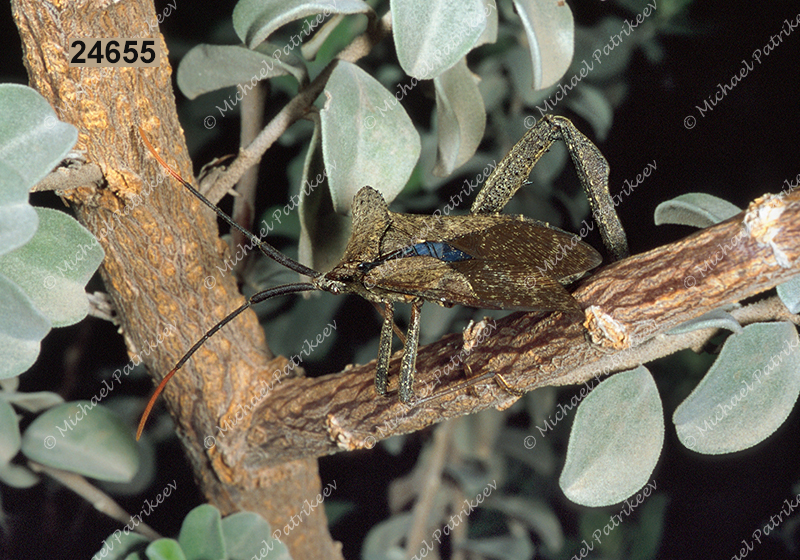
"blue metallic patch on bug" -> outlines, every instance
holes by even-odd
[[[435,258],[444,262],[458,262],[468,260],[474,257],[456,248],[445,242],[433,242],[427,241],[400,249],[369,263],[359,263],[358,268],[362,273],[366,273],[378,266],[392,259],[409,258],[417,256],[430,256]]]

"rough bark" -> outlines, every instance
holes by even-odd
[[[56,3],[22,0],[13,3],[13,14],[21,36],[30,84],[52,104],[61,119],[79,128],[78,150],[85,150],[85,159],[101,168],[105,181],[101,186],[88,185],[61,194],[84,224],[100,241],[106,255],[100,272],[118,312],[127,345],[132,354],[155,345],[154,351],[142,355],[149,370],[162,377],[206,328],[244,301],[230,275],[219,278],[213,291],[202,288],[205,277],[214,276],[224,250],[213,214],[168,179],[138,138],[137,126],[142,126],[155,146],[170,147],[164,157],[185,176],[192,177],[192,169],[176,113],[166,46],[159,33],[152,1]],[[259,373],[284,364],[285,360],[271,358],[254,313],[247,312],[221,335],[208,343],[167,389],[165,400],[177,423],[179,435],[205,496],[225,514],[245,509],[262,514],[274,527],[281,527],[299,511],[305,499],[312,503],[321,490],[316,461],[312,456],[254,472],[244,466],[244,437],[254,416],[247,419],[221,443],[208,450],[203,447],[204,438],[259,384]],[[118,68],[110,69],[69,67],[67,56],[70,38],[155,37],[162,48],[162,65],[157,68]],[[316,508],[301,527],[290,534],[286,540],[293,558],[341,558],[339,546],[331,540],[323,508]]]

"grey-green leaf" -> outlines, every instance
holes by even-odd
[[[306,17],[315,15],[320,16],[313,20],[315,29],[333,14],[343,14],[366,13],[372,12],[372,7],[360,0],[240,0],[234,8],[232,18],[235,31],[242,41],[250,48],[254,48],[281,26]]]
[[[574,48],[574,22],[571,10],[567,3],[550,0],[514,0],[514,4],[523,24],[528,40],[533,71],[532,89],[537,90],[551,86],[559,81],[571,64]]]
[[[0,272],[20,287],[55,327],[73,324],[83,319],[88,314],[89,304],[84,287],[104,258],[104,253],[97,240],[72,217],[62,212],[45,208],[36,208],[39,221],[39,228],[31,241],[19,249],[0,257]]]
[[[496,42],[498,33],[498,19],[496,1],[494,0],[482,0],[484,7],[484,13],[486,14],[487,20],[486,27],[477,41],[474,48],[478,47],[485,44],[492,44]]]
[[[595,134],[599,140],[604,141],[607,137],[611,127],[613,119],[613,108],[606,94],[600,89],[590,85],[587,82],[574,89],[566,100],[566,105],[577,114],[584,118],[593,127]]]
[[[368,185],[381,192],[388,204],[402,190],[411,175],[420,153],[420,138],[409,117],[393,95],[371,76],[353,64],[341,60],[330,77],[324,93],[327,99],[321,113],[323,159],[328,175],[334,209],[341,214],[349,213],[354,195],[362,187]]]
[[[88,401],[75,401],[54,407],[37,417],[23,434],[22,451],[27,457],[48,466],[81,474],[88,477],[115,482],[128,482],[133,478],[139,466],[139,454],[130,428],[121,421],[118,416],[106,408]]]
[[[0,273],[0,378],[6,378],[18,375],[32,366],[39,354],[41,341],[51,328],[51,322],[36,307],[33,302],[18,285],[10,280]]]
[[[655,210],[654,219],[656,225],[669,224],[686,225],[701,228],[709,227],[736,215],[741,212],[741,209],[729,202],[715,196],[704,193],[686,193],[667,201],[660,203]]]
[[[318,271],[329,271],[339,262],[350,236],[352,220],[348,217],[338,213],[334,209],[331,193],[323,158],[320,126],[315,126],[311,141],[305,160],[299,197],[299,214],[301,229],[298,252],[300,262]]]
[[[398,59],[403,70],[409,75],[418,79],[433,79],[452,66],[474,48],[487,26],[488,18],[487,11],[482,0],[430,0],[423,2],[416,0],[391,0],[390,4],[392,15],[393,35]]]
[[[189,560],[183,552],[179,543],[173,539],[158,539],[150,544],[144,552],[149,560]]]
[[[486,123],[486,114],[483,102],[477,83],[477,79],[468,68],[464,57],[452,67],[433,79],[436,93],[436,101],[438,136],[438,145],[437,162],[433,174],[443,177],[448,175],[472,157],[483,137]]]
[[[19,451],[21,444],[21,438],[19,429],[19,425],[16,413],[11,405],[4,400],[0,400],[0,464],[9,462]]]
[[[250,560],[254,558],[269,558],[269,560],[291,560],[288,550],[284,544],[278,540],[273,539],[269,523],[257,514],[249,512],[239,512],[226,517],[222,521],[222,532],[225,540],[228,560]]]
[[[31,207],[27,205],[27,194],[30,188],[47,175],[64,157],[77,141],[77,129],[71,125],[58,121],[55,113],[46,100],[32,88],[16,84],[1,84],[0,89],[0,177],[0,253],[22,245],[30,238],[36,228],[36,220]]]
[[[578,408],[569,441],[565,466],[559,480],[560,486],[569,499],[579,504],[596,507],[617,503],[632,495],[646,484],[658,460],[664,437],[663,409],[656,385],[649,371],[642,366],[617,374],[598,385],[584,400]]]
[[[362,558],[373,560],[404,557],[405,548],[400,546],[411,524],[411,513],[399,513],[372,526],[364,539],[362,549]]]
[[[28,202],[28,191],[29,187],[21,175],[4,162],[0,160],[0,255],[7,253],[25,244],[33,237],[38,225],[38,218],[33,208]]]
[[[742,333],[731,335],[717,359],[701,382],[676,410],[673,417],[679,439],[688,448],[703,454],[723,454],[750,448],[768,437],[784,422],[793,408],[800,393],[800,362],[796,353],[800,342],[795,326],[789,322],[775,323],[757,323],[745,327]]]
[[[292,74],[301,82],[306,74],[304,63],[292,52],[285,54],[278,45],[262,44],[255,51],[239,45],[220,45],[200,44],[191,49],[180,62],[177,73],[177,83],[183,94],[191,100],[200,95],[226,87],[242,84],[242,89],[237,95],[246,95],[259,81],[281,75]],[[238,98],[230,101],[234,105],[238,102]]]
[[[39,476],[31,471],[29,468],[11,463],[0,465],[0,482],[17,489],[27,489],[37,484],[40,480]]]
[[[777,286],[777,292],[779,297],[790,312],[795,314],[800,313],[800,275],[784,283]]]
[[[188,560],[223,559],[227,557],[221,523],[221,515],[217,508],[208,504],[203,504],[191,510],[183,520],[178,540],[180,546]]]
[[[45,391],[35,392],[25,393],[17,392],[9,394],[0,395],[0,397],[17,406],[24,409],[35,413],[57,405],[63,403],[64,399],[56,393]]]

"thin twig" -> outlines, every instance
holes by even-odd
[[[247,147],[241,150],[238,156],[228,169],[218,177],[217,181],[208,191],[207,198],[218,201],[241,177],[251,167],[259,163],[263,155],[292,124],[304,116],[322,91],[339,60],[354,62],[367,55],[374,46],[378,42],[390,32],[391,24],[386,23],[388,17],[384,17],[373,26],[368,26],[367,31],[352,41],[306,88],[302,90],[288,103],[281,110]]]
[[[431,518],[431,514],[436,502],[436,496],[441,485],[443,470],[448,458],[455,428],[460,418],[445,422],[436,428],[433,444],[425,469],[422,487],[418,492],[419,498],[413,509],[411,522],[406,541],[406,558],[410,560],[419,550],[419,544],[425,539]]]
[[[29,460],[28,466],[34,471],[47,474],[83,498],[100,512],[127,526],[131,522],[132,516],[121,507],[107,494],[89,483],[83,476],[70,472],[46,466]],[[149,539],[154,540],[161,538],[159,534],[141,520],[133,529]]]
[[[101,169],[96,163],[89,163],[74,167],[60,167],[48,175],[31,188],[29,192],[56,191],[63,191],[94,184],[99,185],[103,180],[103,174]]]
[[[91,293],[87,293],[87,297],[90,305],[89,310],[89,315],[108,321],[115,325],[119,325],[119,320],[116,314],[116,310],[113,305],[113,303],[107,293],[96,291]]]
[[[259,82],[248,95],[244,96],[242,101],[240,145],[248,145],[255,139],[261,128],[264,117],[264,110],[269,88],[268,83]],[[232,218],[245,228],[251,229],[255,216],[255,208],[256,188],[258,183],[259,167],[257,163],[245,172],[236,185],[236,192],[240,195],[234,199]],[[233,229],[232,233],[233,241],[232,246],[236,248],[239,243],[243,243],[247,240],[241,232]],[[238,265],[239,270],[244,269],[246,260]],[[244,259],[248,259],[254,254],[249,252]]]

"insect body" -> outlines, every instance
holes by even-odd
[[[376,376],[376,387],[379,394],[386,395],[389,357],[391,346],[393,302],[412,303],[412,314],[400,373],[399,396],[407,404],[413,400],[412,386],[421,306],[426,300],[448,307],[457,304],[488,309],[581,311],[578,303],[562,286],[602,262],[600,255],[588,244],[572,241],[575,236],[521,216],[479,215],[440,217],[409,215],[390,212],[380,193],[369,187],[363,187],[356,195],[353,206],[353,230],[342,261],[329,272],[312,280],[319,289],[336,293],[352,293],[386,306]],[[573,248],[545,274],[536,271],[556,249],[573,244]],[[415,238],[415,232],[429,231],[424,239]]]
[[[141,434],[148,413],[167,381],[212,334],[253,304],[278,295],[311,290],[355,294],[384,307],[375,382],[377,393],[386,396],[395,303],[410,303],[412,308],[399,375],[399,399],[406,404],[413,401],[413,379],[419,336],[421,306],[427,300],[447,307],[458,304],[485,309],[581,311],[580,305],[563,286],[601,263],[601,255],[574,235],[526,217],[502,215],[498,213],[528,177],[533,166],[554,141],[562,138],[569,148],[607,248],[618,258],[627,254],[627,242],[608,193],[608,165],[599,150],[564,117],[545,117],[520,140],[494,170],[477,196],[470,215],[438,217],[392,213],[380,193],[367,185],[357,192],[352,205],[353,229],[341,262],[324,275],[290,259],[237,224],[169,168],[145,139],[147,147],[170,173],[228,223],[250,239],[265,254],[293,270],[312,278],[311,283],[304,282],[275,287],[258,293],[208,331],[161,381],[142,416],[137,437]]]

